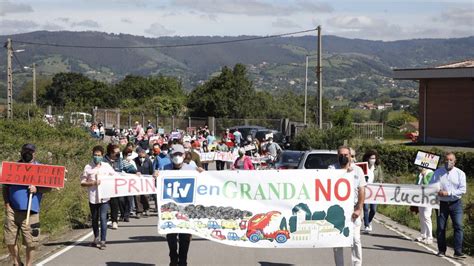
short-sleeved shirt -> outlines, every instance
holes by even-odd
[[[361,167],[358,166],[354,164],[351,164],[352,171],[346,173],[344,177],[351,178],[354,180],[353,186],[354,184],[354,204],[358,204],[358,199],[359,187],[363,187],[367,186],[364,173]],[[342,168],[338,163],[329,166],[328,169],[342,169]]]
[[[81,183],[89,182],[95,180],[96,180],[96,175],[113,175],[116,173],[114,169],[107,163],[100,163],[100,165],[96,165],[92,162],[85,166],[83,173],[81,177]],[[88,186],[89,201],[91,204],[95,204],[107,202],[110,199],[99,199],[99,196],[97,190],[97,186],[90,186],[89,188]]]

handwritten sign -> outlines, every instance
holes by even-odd
[[[219,161],[233,162],[237,159],[238,155],[230,152],[216,152],[216,154],[214,160]]]
[[[365,199],[364,203],[369,204],[377,204],[400,205],[414,206],[427,207],[439,209],[439,202],[438,197],[439,185],[427,185],[429,186],[422,185],[400,184],[372,183],[365,186]]]
[[[165,132],[164,128],[158,128],[158,134],[160,134],[160,135],[165,133]]]
[[[421,151],[418,151],[416,157],[414,164],[424,168],[435,170],[437,169],[439,161],[440,161],[440,156],[435,154],[425,152]]]
[[[208,152],[206,153],[200,153],[200,160],[203,162],[214,161],[215,156],[215,152]]]
[[[173,139],[181,139],[181,133],[179,132],[172,132],[170,138]]]
[[[249,151],[257,149],[256,145],[254,144],[249,144],[251,145],[247,145],[243,147],[245,151]]]
[[[32,185],[42,187],[60,188],[64,187],[65,170],[65,166],[57,166],[37,164],[33,164],[10,162],[2,162],[2,174],[0,178],[0,183],[6,184],[27,185]]]

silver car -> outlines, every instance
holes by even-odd
[[[336,150],[311,150],[305,152],[301,158],[300,163],[299,161],[298,169],[328,169],[329,166],[338,162],[338,156]]]

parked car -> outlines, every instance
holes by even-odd
[[[255,134],[255,138],[259,140],[261,142],[266,141],[266,136],[270,134],[274,135],[273,136],[273,141],[277,143],[281,146],[283,145],[284,136],[283,135],[280,131],[269,129],[259,129]]]
[[[275,164],[275,168],[278,169],[297,169],[300,161],[304,153],[304,151],[286,150],[285,150],[280,154],[279,159]]]
[[[338,158],[337,151],[333,150],[313,150],[309,151],[306,151],[302,156],[297,169],[328,169],[329,166],[338,162]]]
[[[243,126],[237,126],[229,128],[231,133],[235,132],[236,129],[238,129],[242,135],[243,138],[245,139],[248,135],[252,135],[252,138],[255,138],[255,135],[258,130],[263,130],[267,128],[259,126],[253,126],[245,125]]]

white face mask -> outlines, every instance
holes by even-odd
[[[376,159],[369,159],[369,163],[370,165],[374,165],[376,161]]]
[[[168,153],[168,151],[162,151],[162,154],[166,156]]]
[[[184,157],[182,156],[175,156],[172,158],[172,162],[176,165],[179,165],[183,163],[184,159]]]
[[[145,160],[145,158],[143,157],[139,159],[141,160],[140,161],[143,163]]]
[[[190,151],[190,148],[185,148],[183,149],[187,152]]]

